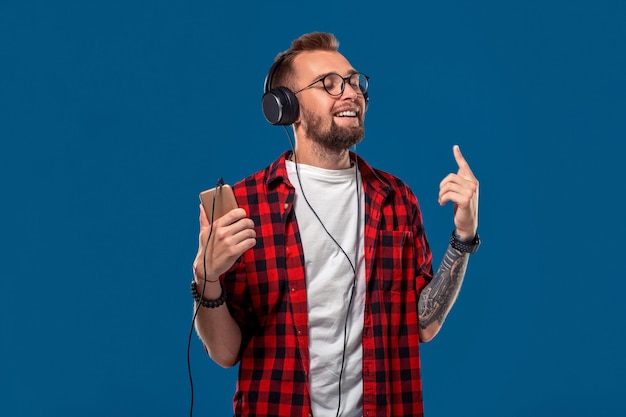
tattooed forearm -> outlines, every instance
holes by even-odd
[[[469,257],[469,255],[448,247],[440,266],[433,280],[422,290],[418,304],[419,323],[421,328],[425,329],[435,322],[441,326],[458,295],[465,273]]]

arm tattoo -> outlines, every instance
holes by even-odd
[[[445,319],[455,300],[459,292],[465,273],[469,257],[469,254],[460,252],[449,246],[433,280],[422,290],[418,304],[418,309],[420,328],[425,329],[437,320],[440,326]]]

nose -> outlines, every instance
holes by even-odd
[[[342,94],[342,98],[352,100],[350,101],[355,101],[358,96],[360,92],[355,89],[349,82],[344,82],[344,90]]]

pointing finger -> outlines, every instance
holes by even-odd
[[[463,156],[461,152],[460,148],[458,145],[454,145],[453,148],[453,153],[458,166],[461,168],[465,166],[468,166],[467,162]]]
[[[463,156],[460,149],[459,145],[453,145],[453,151],[455,159],[459,168],[458,174],[462,175],[465,174],[464,176],[469,179],[473,179],[474,176],[467,162]]]

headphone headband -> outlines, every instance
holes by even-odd
[[[264,83],[263,91],[266,93],[270,91],[274,75],[278,67],[284,60],[284,55],[281,55],[272,65],[269,70],[265,78]]]

